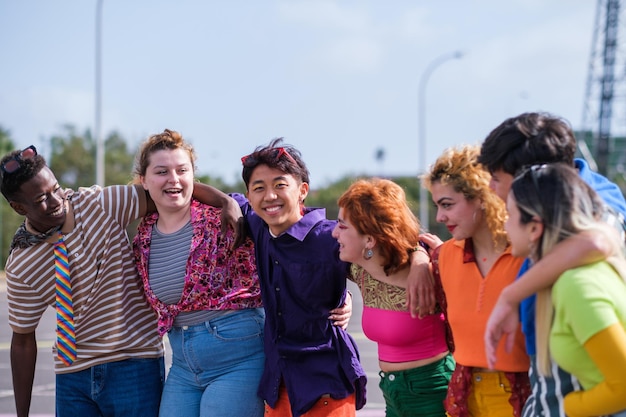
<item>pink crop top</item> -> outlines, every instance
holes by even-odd
[[[351,279],[356,282],[362,293],[364,304],[362,319],[362,325],[364,333],[368,338],[378,344],[378,354],[380,360],[393,363],[406,362],[430,358],[447,351],[446,334],[443,314],[438,314],[427,316],[422,319],[412,318],[405,307],[406,293],[405,289],[376,280],[360,267],[352,264],[351,273]]]
[[[422,319],[413,319],[407,311],[396,311],[380,309],[369,307],[363,307],[362,325],[364,333],[369,339],[377,343],[379,359],[388,362],[406,362],[430,358],[448,350],[446,342],[443,314],[427,316]]]

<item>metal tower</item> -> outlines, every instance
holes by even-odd
[[[597,171],[610,177],[622,170],[626,160],[624,149],[616,149],[616,137],[626,138],[626,43],[626,34],[620,24],[623,8],[620,0],[598,0],[589,63],[582,122],[585,139],[579,142],[579,148],[582,154]]]

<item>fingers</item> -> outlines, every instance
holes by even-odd
[[[514,347],[515,341],[515,334],[513,333],[511,334],[507,334],[505,338],[505,349],[507,353],[511,353]]]
[[[412,291],[407,290],[406,295],[406,306],[411,315],[412,318],[416,318],[419,310],[419,302],[418,297],[416,297],[412,296]]]
[[[332,324],[343,329],[347,329],[349,322],[350,315],[332,314],[328,318],[334,323]]]
[[[495,364],[496,358],[496,346],[497,342],[495,338],[494,339],[488,331],[485,334],[485,350],[488,368],[493,368]]]
[[[234,232],[235,236],[232,249],[238,248],[245,240],[247,236],[244,218],[242,217],[237,220],[237,222],[234,227]]]

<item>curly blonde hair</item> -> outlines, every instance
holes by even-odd
[[[431,191],[432,185],[437,182],[443,185],[449,185],[457,192],[461,193],[468,202],[479,198],[483,203],[484,211],[487,224],[497,248],[501,249],[507,246],[509,241],[503,226],[507,218],[505,203],[490,189],[489,184],[491,175],[478,161],[478,156],[480,152],[480,147],[475,145],[465,145],[446,149],[431,167],[429,172],[422,176],[422,182],[425,188]]]

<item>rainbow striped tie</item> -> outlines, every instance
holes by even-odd
[[[54,247],[56,290],[57,335],[57,356],[64,364],[69,366],[76,358],[76,347],[74,323],[74,317],[72,301],[72,294],[67,249],[62,233],[59,233],[59,237],[57,242]]]

